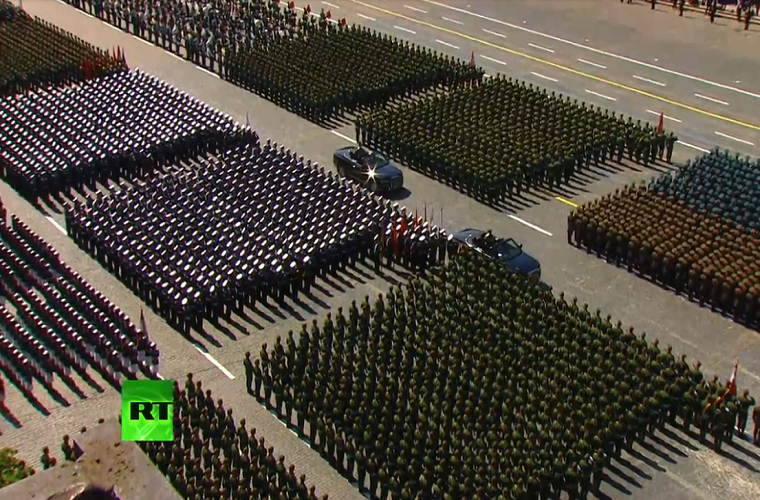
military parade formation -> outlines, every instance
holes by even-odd
[[[92,368],[105,380],[117,387],[121,378],[134,379],[140,377],[156,378],[160,351],[143,330],[138,329],[125,313],[88,283],[60,259],[57,252],[14,215],[9,220],[0,202],[0,332],[0,373],[30,401],[35,401],[35,383],[50,391],[55,378],[70,386],[75,385],[75,374],[81,380],[93,380],[88,373]]]
[[[181,91],[144,72],[122,70],[103,77],[85,81],[76,87],[37,92],[18,97],[10,97],[0,100],[0,115],[5,125],[0,132],[0,166],[6,179],[21,194],[31,200],[85,186],[93,189],[96,182],[147,175],[154,170],[239,141],[254,139],[256,134],[237,125],[232,119]]]
[[[685,165],[676,174],[668,174],[645,185],[631,186],[581,207],[570,215],[568,222],[568,241],[580,245],[612,262],[647,276],[663,286],[731,315],[738,320],[753,324],[760,322],[760,242],[758,235],[760,216],[756,206],[758,179],[757,161],[752,162],[716,148],[713,152]]]
[[[391,260],[413,260],[418,267],[435,262],[445,237],[442,233],[408,221],[409,230],[386,229],[401,216],[399,210],[348,183],[290,151],[269,142],[261,146],[257,141],[221,151],[217,157],[204,158],[199,167],[185,174],[154,177],[141,187],[130,187],[75,204],[66,214],[70,236],[183,333],[202,327],[204,319],[214,321],[273,298],[277,303],[303,292],[308,293],[317,278],[370,257],[379,263],[384,247]]]
[[[624,157],[646,165],[658,158],[670,160],[676,137],[616,114],[569,98],[502,75],[496,75],[482,83],[469,85],[449,93],[374,111],[360,117],[356,124],[357,140],[398,160],[427,175],[448,183],[479,200],[495,203],[537,186],[556,186],[567,182],[575,172],[607,159],[621,161]]]
[[[101,76],[125,67],[125,61],[113,54],[93,46],[49,23],[37,18],[31,18],[25,11],[10,6],[6,3],[0,15],[0,97],[22,93],[36,89],[69,84],[97,76]]]
[[[734,380],[706,379],[701,366],[582,303],[540,287],[473,252],[447,256],[447,233],[424,214],[408,211],[349,182],[150,75],[128,69],[123,51],[103,52],[0,0],[0,169],[10,184],[30,201],[55,195],[65,207],[66,234],[185,336],[261,304],[308,296],[316,282],[365,260],[379,272],[399,265],[412,273],[409,282],[305,324],[243,360],[247,390],[371,500],[447,500],[581,498],[597,491],[610,464],[671,424],[694,430],[717,448],[751,428],[756,444],[760,435],[760,407]],[[278,1],[67,0],[84,11],[204,67],[310,120],[321,121],[356,112],[356,140],[487,203],[498,203],[529,189],[565,185],[576,172],[604,162],[670,163],[676,138],[673,134],[504,76],[485,77],[481,68],[320,13]],[[749,322],[760,319],[757,189],[757,164],[717,151],[645,186],[628,188],[581,207],[569,219],[568,240]],[[119,309],[60,259],[54,248],[0,206],[0,395],[6,380],[31,400],[34,386],[85,379],[92,368],[117,388],[121,379],[158,378],[158,346]],[[183,386],[175,382],[175,440],[139,444],[183,498],[191,499],[325,500],[259,435],[189,374]],[[43,467],[54,467],[56,458],[44,449]],[[74,453],[66,440],[62,449],[67,459]]]
[[[260,94],[282,107],[315,121],[320,122],[351,112],[387,103],[393,99],[412,97],[426,91],[443,86],[451,88],[479,80],[483,74],[482,69],[471,67],[463,62],[362,27],[327,24],[327,29],[310,35],[257,43],[251,50],[230,53],[224,62],[224,75],[231,82]]]
[[[217,72],[225,54],[251,48],[259,39],[272,39],[294,31],[301,23],[304,31],[314,31],[328,24],[328,14],[323,11],[319,20],[305,13],[300,24],[294,4],[270,0],[233,1],[223,0],[209,0],[201,3],[176,0],[123,0],[102,2],[98,0],[65,0],[70,4],[126,32],[142,38],[198,65]]]
[[[472,253],[455,258],[448,266],[432,269],[425,280],[416,279],[369,304],[369,299],[326,317],[320,329],[316,321],[270,347],[264,345],[256,362],[245,361],[249,390],[318,451],[335,469],[352,479],[374,499],[443,499],[546,498],[563,492],[580,499],[599,486],[604,468],[624,450],[634,448],[667,423],[698,427],[702,433],[710,433],[717,445],[732,438],[737,420],[744,428],[754,401],[746,394],[738,397],[734,382],[705,381],[698,362],[690,366],[683,355],[678,359],[671,350],[589,308],[537,287],[493,262]],[[760,408],[752,414],[758,424]]]
[[[284,455],[276,455],[275,451],[257,431],[255,427],[247,428],[245,419],[235,420],[232,409],[225,408],[223,400],[215,400],[210,390],[204,390],[201,380],[194,380],[192,374],[188,374],[183,388],[175,381],[174,398],[174,442],[140,442],[141,446],[151,460],[171,482],[182,498],[189,500],[253,500],[260,499],[283,500],[328,500],[327,493],[318,498],[315,487],[307,484],[305,474],[297,475],[295,466],[288,463]]]

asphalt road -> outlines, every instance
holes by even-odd
[[[432,215],[434,222],[452,230],[467,227],[492,228],[496,234],[511,236],[524,243],[525,249],[541,260],[546,283],[642,331],[694,359],[701,359],[706,372],[728,377],[736,359],[740,362],[738,385],[760,395],[760,342],[756,333],[566,244],[565,237],[566,219],[570,207],[556,196],[572,203],[585,202],[634,181],[645,180],[665,169],[613,165],[597,169],[576,179],[570,189],[555,193],[533,193],[504,211],[492,210],[453,190],[410,171],[404,172],[409,192],[399,203]],[[758,143],[756,129],[725,120],[743,121],[742,115],[733,115],[738,97],[754,102],[744,94],[662,72],[641,74],[644,68],[596,53],[580,52],[577,47],[510,31],[497,23],[476,25],[470,16],[427,3],[395,2],[378,2],[382,11],[350,0],[337,0],[326,6],[335,15],[466,58],[475,49],[477,61],[491,72],[501,71],[588,100],[656,122],[659,100],[563,69],[579,57],[607,68],[583,68],[585,74],[598,69],[607,81],[615,81],[628,73],[657,80],[667,85],[654,91],[672,101],[673,127],[681,138],[689,137],[695,146],[705,148],[724,139],[714,134],[718,129]],[[360,498],[358,493],[244,392],[241,361],[246,350],[257,353],[263,341],[269,343],[303,321],[322,316],[327,308],[347,307],[351,300],[379,293],[404,276],[376,275],[364,267],[330,283],[323,283],[315,295],[286,310],[260,310],[209,330],[208,338],[195,334],[196,345],[181,337],[150,311],[146,311],[150,332],[162,351],[161,373],[167,378],[180,378],[190,370],[227,403],[232,402],[237,417],[244,417],[317,484],[317,489],[336,499]],[[149,72],[209,103],[243,123],[247,113],[262,138],[269,137],[323,164],[330,164],[331,153],[354,136],[351,127],[331,131],[308,123],[161,50],[53,0],[25,0],[24,8],[93,44],[106,48],[124,47],[130,65]],[[755,448],[719,455],[677,432],[640,455],[628,456],[628,464],[611,471],[603,490],[610,498],[672,499],[760,499],[760,459]],[[54,406],[52,419],[34,418],[34,411],[20,410],[21,430],[2,425],[0,441],[20,447],[24,456],[36,463],[41,446],[118,411],[118,398],[111,390],[95,397],[91,391],[85,405]],[[38,212],[1,182],[0,194],[6,205],[59,250],[64,259],[137,320],[142,302],[67,239],[60,214]],[[728,107],[705,101],[696,112],[675,101],[690,91],[731,100]],[[509,38],[494,36],[493,47],[474,40],[484,28]],[[698,152],[684,146],[675,150],[678,161],[692,157]],[[556,66],[547,66],[547,56],[558,57]],[[586,89],[617,99],[597,98]],[[738,143],[750,155],[754,148]],[[23,406],[15,393],[8,397]],[[489,62],[484,56],[506,63]],[[701,76],[711,77],[708,67]]]
[[[474,52],[477,64],[484,67],[488,73],[500,72],[515,76],[587,102],[611,108],[640,119],[657,123],[660,111],[666,114],[666,127],[675,131],[685,146],[695,154],[716,144],[748,155],[757,156],[760,139],[760,85],[755,70],[757,63],[748,57],[734,62],[728,47],[718,54],[710,53],[703,57],[692,43],[689,52],[679,44],[642,42],[648,38],[632,36],[633,28],[627,26],[611,28],[607,23],[581,19],[582,8],[565,9],[543,1],[477,2],[454,1],[446,4],[431,0],[391,0],[383,2],[356,0],[337,0],[324,6],[340,17],[346,17],[414,42],[466,59]],[[611,2],[591,2],[584,0],[569,1],[569,5],[607,6],[608,10],[617,9],[621,18],[629,18],[635,7]],[[706,65],[697,64],[697,60],[712,61]],[[684,59],[694,64],[673,63]]]

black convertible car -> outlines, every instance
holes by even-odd
[[[490,233],[479,229],[468,228],[450,235],[449,251],[455,253],[470,251],[475,251],[489,258],[498,262],[513,272],[527,276],[532,281],[536,283],[540,281],[541,273],[540,263],[533,257],[524,251],[521,245],[510,238],[497,238]]]
[[[403,188],[403,174],[401,170],[392,164],[384,157],[378,153],[368,151],[362,148],[354,146],[348,146],[335,151],[333,159],[334,164],[338,171],[339,175],[355,180],[370,191],[378,193],[387,193]]]

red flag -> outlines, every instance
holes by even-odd
[[[475,67],[475,55],[473,50],[471,53],[470,63],[470,67]]]
[[[416,208],[415,210],[414,219],[414,224],[416,228],[419,224],[418,212]]]
[[[307,5],[306,9],[305,10],[307,14],[310,14],[311,13],[311,9],[310,5]]]
[[[346,18],[342,18],[340,23],[342,26],[346,26],[347,24]]]
[[[141,307],[140,318],[140,329],[143,334],[147,336],[148,332],[146,320],[142,309]]]
[[[728,390],[727,394],[731,394],[736,393],[737,389],[736,381],[738,368],[738,360],[735,364],[734,369],[732,373],[732,375],[729,381]]]
[[[394,222],[392,229],[392,240],[394,248],[394,253],[397,258],[399,255],[399,243],[398,236],[395,223]]]
[[[735,393],[737,389],[736,382],[737,373],[738,369],[738,361],[734,364],[734,369],[732,375],[728,383],[727,390],[725,394],[717,398],[712,404],[708,404],[704,411],[706,413],[712,409],[720,406],[727,397]]]
[[[331,19],[331,12],[329,9],[326,14],[326,18],[329,19]]]
[[[660,134],[664,132],[664,112],[661,112],[659,119],[659,122],[657,128],[657,133]]]
[[[400,231],[401,235],[405,235],[407,228],[407,217],[405,213],[402,216]]]

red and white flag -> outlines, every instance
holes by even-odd
[[[732,394],[736,393],[737,389],[736,379],[737,377],[738,365],[738,361],[734,364],[734,368],[731,377],[729,381],[727,394]]]
[[[664,131],[664,112],[661,112],[657,128],[657,133],[661,135]]]

